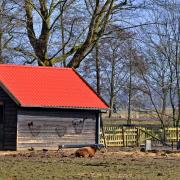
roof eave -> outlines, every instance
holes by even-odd
[[[36,106],[32,105],[21,105],[21,107],[30,108],[47,108],[62,109],[70,109],[85,110],[95,110],[103,112],[107,112],[109,109],[110,108],[105,108],[91,107],[82,107],[68,106],[46,106],[40,105]]]

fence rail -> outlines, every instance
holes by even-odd
[[[151,128],[153,129],[142,127],[137,127],[117,126],[105,126],[104,129],[104,134],[105,138],[101,132],[101,138],[100,142],[103,144],[105,144],[105,142],[108,147],[121,147],[134,146],[138,146],[141,144],[145,144],[145,140],[147,139],[151,139],[154,144],[161,144],[161,140],[165,141],[167,143],[173,143],[177,141],[177,129],[178,131],[178,141],[180,138],[180,128],[176,129],[177,128],[166,128],[164,132],[162,129],[156,128]]]

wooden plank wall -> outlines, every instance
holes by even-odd
[[[4,106],[4,119],[3,124],[0,125],[0,150],[16,150],[16,142],[17,118],[17,106],[15,103],[7,94],[1,87],[0,90],[0,102],[3,102]]]
[[[40,149],[53,149],[58,150],[58,145],[67,144],[91,144],[95,143],[96,137],[96,118],[97,112],[93,111],[67,111],[69,110],[59,112],[51,109],[49,110],[29,110],[19,110],[18,113],[17,139],[17,150],[24,150],[29,148]]]

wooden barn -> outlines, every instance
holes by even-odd
[[[59,145],[74,144],[82,145],[99,143],[100,113],[107,110],[108,106],[103,99],[99,97],[87,83],[74,69],[68,68],[39,67],[16,65],[0,65],[0,150],[25,150],[30,148],[39,149],[57,149]]]

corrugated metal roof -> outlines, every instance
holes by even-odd
[[[0,82],[2,88],[10,95],[13,100],[21,106],[26,107],[44,107],[73,108],[103,109],[107,109],[108,107],[104,100],[99,97],[87,83],[74,69],[70,68],[45,67],[26,66],[20,65],[16,65],[2,64],[0,67]]]

